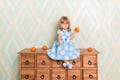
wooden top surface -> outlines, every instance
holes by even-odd
[[[26,48],[18,52],[18,54],[39,54],[43,53],[46,54],[46,50],[42,50],[41,48],[37,48],[35,52],[32,52],[30,48]],[[95,55],[100,53],[95,49],[93,48],[92,52],[88,52],[87,49],[88,48],[79,48],[80,52],[80,55],[88,55],[92,54],[91,55],[95,54]]]

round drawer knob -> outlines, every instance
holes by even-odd
[[[25,65],[29,65],[29,60],[26,60],[25,63]]]
[[[40,63],[43,65],[45,65],[46,64],[44,60]]]
[[[58,65],[61,65],[61,61],[59,59],[57,62]]]
[[[57,75],[57,79],[61,79],[61,76],[59,75]]]
[[[89,75],[89,78],[92,79],[93,79],[93,75]]]
[[[29,79],[29,75],[27,73],[25,76],[25,79]]]
[[[42,79],[44,79],[44,75],[43,74],[39,77]]]
[[[75,79],[76,79],[76,75],[73,75],[72,78]]]
[[[88,65],[92,65],[92,63],[89,59],[88,64]]]
[[[74,66],[76,64],[75,60],[73,60],[72,63]]]

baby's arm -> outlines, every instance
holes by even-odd
[[[76,34],[75,30],[70,36],[70,38],[69,36],[70,40],[72,40]]]
[[[58,46],[62,45],[61,37],[61,33],[59,33],[58,36]]]

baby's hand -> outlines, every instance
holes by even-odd
[[[60,42],[59,40],[58,45],[61,46],[62,44],[61,40]]]

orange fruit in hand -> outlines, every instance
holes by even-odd
[[[34,48],[33,46],[31,49],[32,52],[35,52],[36,50],[35,46]]]
[[[75,32],[79,32],[79,28],[77,26],[74,30]]]
[[[47,50],[48,49],[46,45],[43,45],[42,48],[43,50]]]
[[[93,49],[90,47],[86,49],[89,51],[87,52],[92,52]]]

